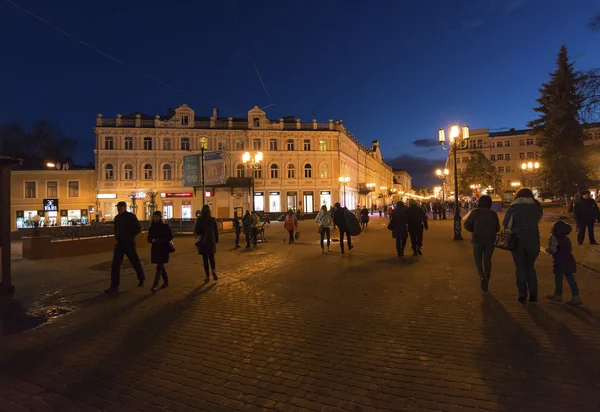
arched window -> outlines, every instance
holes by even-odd
[[[114,169],[112,164],[107,164],[105,167],[105,174],[104,176],[105,180],[114,180]]]
[[[278,179],[279,177],[278,165],[276,164],[272,164],[270,167],[270,177],[273,179]]]
[[[245,177],[245,166],[240,164],[241,165],[237,165],[236,170],[236,174],[238,178],[241,178]]]
[[[288,164],[287,167],[287,178],[290,179],[295,179],[295,168],[294,164]]]
[[[306,164],[304,167],[304,178],[312,178],[312,167],[310,164]]]
[[[165,164],[163,167],[163,180],[172,180],[172,168],[170,164]]]
[[[126,164],[124,168],[124,180],[133,180],[134,178],[134,170],[133,165],[129,164]]]
[[[153,170],[152,165],[148,164],[147,164],[145,165],[144,166],[144,179],[147,180],[152,180],[153,178]]]
[[[320,169],[319,174],[320,178],[325,179],[329,177],[329,172],[327,164],[324,163],[320,165]]]

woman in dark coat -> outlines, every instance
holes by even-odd
[[[399,201],[396,205],[396,207],[392,215],[391,220],[388,226],[389,229],[392,230],[392,237],[396,239],[396,248],[398,257],[404,257],[404,250],[407,242],[408,234],[407,225],[408,221],[408,217],[405,206],[403,202]]]
[[[196,223],[194,232],[197,237],[195,244],[199,254],[201,254],[203,258],[203,264],[206,276],[204,283],[210,282],[209,263],[214,281],[218,280],[218,277],[216,273],[215,256],[216,250],[216,245],[219,241],[218,234],[218,229],[216,220],[212,217],[210,208],[208,205],[204,205],[198,218]]]
[[[148,232],[148,242],[152,244],[151,249],[151,263],[156,264],[157,265],[154,283],[153,282],[152,292],[156,292],[158,288],[158,285],[161,275],[163,279],[163,283],[160,289],[168,287],[168,276],[164,266],[169,260],[169,254],[173,251],[170,242],[173,238],[170,226],[162,221],[162,214],[159,210],[153,213],[153,221]]]

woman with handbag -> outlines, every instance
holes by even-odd
[[[331,252],[330,245],[330,239],[331,229],[330,227],[333,222],[332,217],[328,211],[326,205],[323,205],[320,211],[315,220],[319,224],[318,231],[320,235],[320,245],[322,250],[322,254],[326,253],[325,252],[324,247],[324,241],[326,235],[327,237],[327,246],[328,252]]]
[[[294,243],[294,233],[297,229],[298,223],[298,219],[296,215],[290,208],[285,218],[285,229],[288,231],[289,235],[289,243],[287,244],[291,244]]]
[[[163,282],[161,289],[168,287],[168,276],[164,265],[169,262],[169,254],[175,251],[172,242],[173,236],[169,225],[162,220],[162,214],[159,210],[153,213],[153,220],[149,229],[147,238],[148,242],[152,244],[151,249],[151,263],[156,264],[156,272],[154,282],[151,291],[156,292],[158,288],[158,283],[162,275]]]
[[[537,302],[538,295],[537,274],[534,266],[537,258],[540,252],[540,245],[539,222],[542,218],[543,212],[541,204],[535,199],[532,191],[527,188],[522,188],[516,194],[512,204],[507,210],[503,222],[503,226],[506,230],[510,230],[516,241],[516,245],[511,248],[512,257],[515,265],[516,273],[516,280],[519,298],[519,302],[523,303],[527,300],[528,292],[530,302],[534,303]]]
[[[213,280],[218,280],[215,261],[216,245],[219,242],[217,221],[212,217],[210,208],[208,205],[204,205],[197,220],[194,231],[197,237],[195,244],[199,254],[202,255],[205,274],[204,284],[210,282],[210,275],[209,268],[212,272]]]

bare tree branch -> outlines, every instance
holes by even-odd
[[[600,14],[597,14],[588,24],[588,28],[593,31],[600,31]]]
[[[583,72],[579,72],[577,78],[577,88],[582,98],[582,103],[580,113],[580,118],[585,122],[594,122],[600,119],[600,69],[594,69]]]

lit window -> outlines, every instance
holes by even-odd
[[[114,169],[112,164],[107,164],[104,170],[105,174],[104,176],[105,180],[113,180],[114,178]]]
[[[320,167],[320,178],[324,179],[328,178],[329,173],[328,172],[328,168],[327,164],[321,164]]]
[[[306,164],[304,167],[304,178],[312,178],[312,167],[310,164]]]
[[[292,164],[288,164],[287,169],[287,178],[290,179],[295,179],[295,166]]]
[[[133,180],[134,178],[134,170],[132,165],[131,164],[127,164],[124,168],[124,180]]]
[[[112,136],[106,136],[104,142],[104,149],[107,150],[113,150],[114,148],[114,140]]]
[[[69,181],[68,184],[68,196],[71,197],[79,197],[79,181]]]
[[[163,167],[163,180],[172,180],[172,168],[170,164],[165,164]]]
[[[153,178],[153,170],[152,165],[148,164],[147,163],[144,167],[144,179],[147,180],[152,180]]]
[[[327,141],[325,140],[320,140],[319,145],[319,150],[322,151],[327,151]]]
[[[279,178],[278,167],[276,164],[272,164],[270,168],[270,175],[272,179],[276,179]]]

